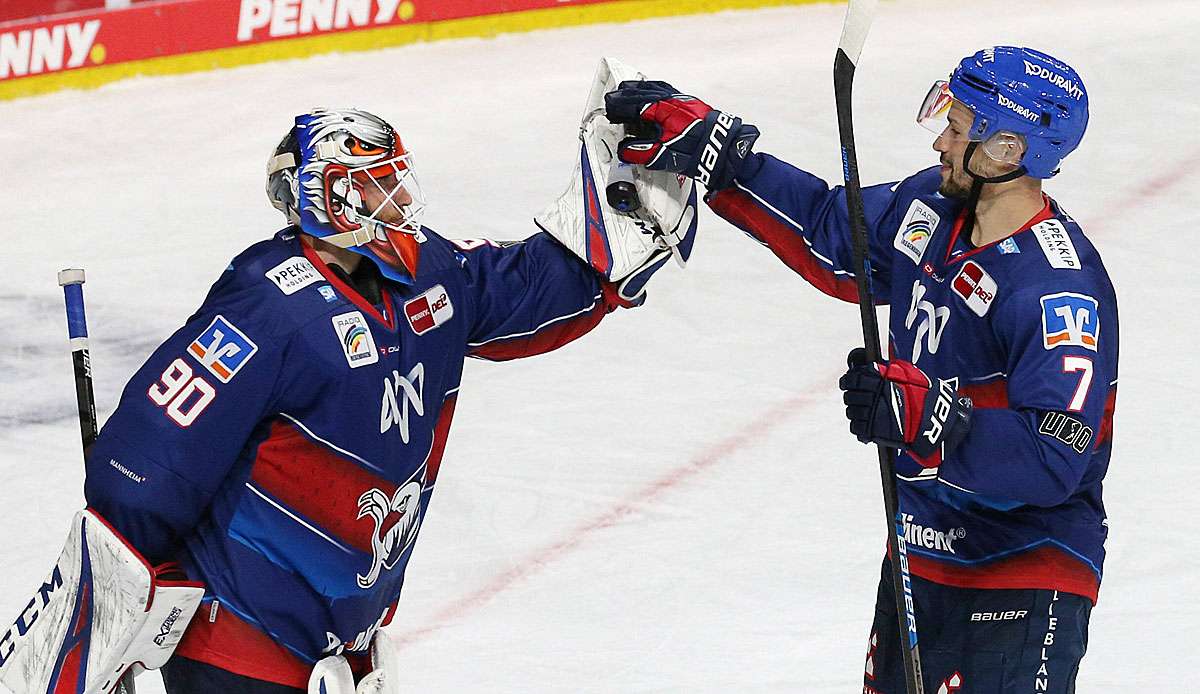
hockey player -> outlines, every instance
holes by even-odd
[[[0,684],[24,691],[102,691],[132,661],[157,666],[171,654],[154,650],[181,641],[163,674],[168,694],[343,692],[401,692],[379,630],[394,614],[409,559],[437,479],[466,357],[505,361],[550,351],[590,331],[613,309],[641,304],[645,279],[675,253],[686,255],[695,232],[692,182],[664,173],[674,190],[658,191],[657,212],[676,215],[673,241],[651,244],[643,222],[591,206],[606,174],[584,155],[571,188],[539,221],[546,230],[520,242],[447,241],[419,223],[424,203],[410,155],[389,123],[359,110],[316,110],[299,116],[269,162],[267,194],[290,226],[235,257],[196,312],[134,374],[86,459],[88,505],[69,544],[83,554],[65,559],[0,644]],[[135,616],[173,585],[185,585],[195,598],[159,608],[131,647],[132,629],[109,625],[103,615]],[[65,585],[71,599],[51,598]]]
[[[1098,253],[1077,224],[1041,187],[1085,135],[1088,97],[1077,73],[1066,64],[1034,49],[1002,46],[972,54],[928,93],[917,120],[935,131],[940,164],[900,181],[864,189],[874,299],[891,305],[888,362],[868,365],[857,350],[841,383],[852,433],[862,440],[901,449],[896,462],[927,692],[1072,692],[1101,578],[1106,526],[1100,486],[1109,462],[1117,376],[1117,312],[1114,291]],[[623,141],[619,155],[627,162],[693,175],[708,187],[707,202],[718,214],[763,244],[819,290],[846,301],[857,301],[845,191],[768,155],[751,151],[759,131],[661,82],[628,82],[607,96],[607,116],[614,122],[652,126],[657,135]],[[901,694],[905,692],[891,574],[884,564],[863,684],[866,693]]]

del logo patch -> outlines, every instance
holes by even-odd
[[[919,200],[914,200],[897,232],[894,242],[894,247],[912,260],[915,264],[919,264],[925,250],[933,233],[940,221],[940,216],[929,207]]]
[[[454,316],[453,306],[447,293],[442,285],[436,285],[421,295],[404,303],[404,312],[412,329],[417,335],[421,335],[441,325]]]
[[[1098,340],[1100,330],[1097,300],[1087,295],[1065,292],[1041,297],[1044,348],[1048,350],[1063,346],[1080,346],[1097,352]]]
[[[366,320],[360,312],[354,311],[332,317],[332,323],[350,368],[356,368],[378,362],[379,354]]]
[[[324,280],[308,259],[300,256],[294,256],[267,271],[264,276],[271,280],[286,295],[290,295],[309,285]]]
[[[954,293],[964,300],[967,306],[977,315],[983,317],[988,311],[996,295],[997,284],[983,268],[973,261],[968,260],[953,281],[951,286]]]
[[[257,350],[256,344],[222,316],[218,314],[201,335],[187,347],[187,352],[192,356],[214,376],[223,383],[228,383],[253,355]]]

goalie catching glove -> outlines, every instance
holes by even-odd
[[[939,379],[936,389],[928,376],[912,363],[901,360],[879,363],[867,363],[865,349],[855,348],[848,356],[849,369],[839,381],[852,433],[863,443],[873,442],[894,448],[906,449],[919,465],[935,468],[962,440],[969,429],[972,406],[970,398],[959,397],[953,381]]]
[[[200,584],[174,579],[171,565],[154,568],[93,510],[83,510],[75,516],[67,543],[51,574],[31,598],[11,627],[0,636],[0,687],[15,694],[107,694],[115,688],[122,675],[136,664],[152,670],[165,664],[177,646],[205,591]]]
[[[643,77],[637,71],[611,58],[604,58],[597,70],[581,125],[579,154],[569,188],[559,198],[535,218],[537,225],[586,262],[607,280],[616,284],[620,298],[636,306],[644,300],[644,284],[673,255],[682,267],[690,255],[696,232],[696,191],[692,180],[667,171],[654,171],[622,165],[617,157],[618,143],[627,135],[623,127],[609,123],[604,117],[604,95],[623,80]],[[611,185],[629,185],[633,185],[634,200],[611,194],[617,192]]]
[[[675,172],[696,179],[712,193],[731,186],[760,133],[757,128],[728,113],[717,111],[695,97],[682,94],[667,82],[626,80],[620,83],[617,89],[604,95],[606,115],[611,122],[625,125],[635,134],[619,142],[619,156],[622,161],[655,170]]]

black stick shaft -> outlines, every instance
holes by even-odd
[[[865,347],[869,362],[881,361],[879,329],[870,280],[869,239],[854,141],[852,110],[852,87],[857,59],[873,16],[875,1],[849,0],[843,35],[835,58],[834,69],[835,94],[858,300]],[[924,694],[921,666],[902,514],[900,510],[895,469],[896,450],[878,445],[878,455],[888,532],[887,539],[907,694]]]
[[[66,269],[58,272],[58,280],[64,291],[68,329],[72,352],[72,360],[83,451],[85,455],[98,436],[98,423],[95,405],[85,311],[82,287],[85,281],[85,272],[81,269]],[[134,675],[128,671],[120,679],[112,694],[135,694]]]

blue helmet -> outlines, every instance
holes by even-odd
[[[950,77],[948,87],[953,98],[971,109],[976,114],[969,139],[986,142],[996,134],[1007,131],[1023,137],[1026,152],[1020,161],[1028,175],[1043,180],[1056,174],[1062,159],[1075,149],[1083,138],[1088,119],[1088,96],[1079,75],[1068,65],[1046,54],[1027,48],[999,46],[983,50],[961,61]]]

